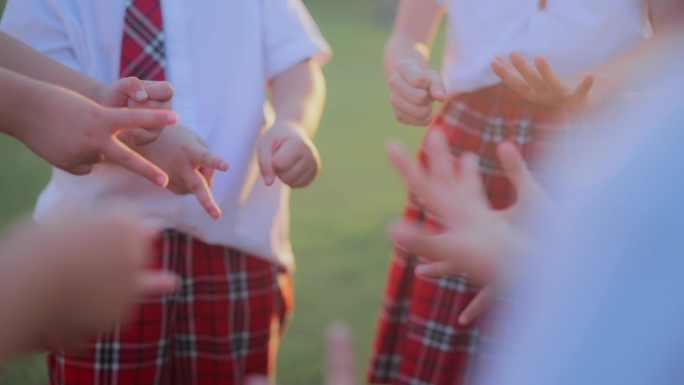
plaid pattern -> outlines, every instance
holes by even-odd
[[[248,374],[273,374],[275,369],[275,355],[293,304],[293,291],[290,275],[273,264],[231,249],[207,245],[177,232],[166,231],[156,246],[158,267],[176,272],[182,279],[181,290],[174,295],[160,298],[149,298],[142,301],[134,320],[101,337],[82,353],[51,352],[48,357],[51,385],[154,385],[177,384],[189,385],[232,384],[241,385]]]
[[[126,8],[120,67],[120,74],[121,78],[132,76],[145,80],[153,80],[160,81],[165,80],[166,57],[161,6],[159,0],[128,0]]]
[[[470,285],[465,277],[452,277],[437,279],[422,279],[413,274],[420,257],[395,248],[390,268],[384,303],[379,319],[373,355],[367,376],[370,383],[401,385],[459,385],[472,383],[473,373],[489,360],[502,357],[486,353],[490,351],[489,347],[504,348],[506,336],[504,330],[507,305],[505,298],[499,298],[472,327],[460,327],[457,322],[459,314],[478,292],[479,288]],[[446,103],[432,124],[429,130],[443,130],[456,157],[467,150],[480,155],[480,169],[489,199],[494,208],[501,209],[511,205],[516,198],[510,182],[505,178],[496,156],[497,144],[510,139],[517,143],[533,171],[537,168],[544,154],[554,150],[552,146],[564,140],[557,135],[559,126],[567,127],[570,117],[567,111],[532,105],[504,85],[499,85],[462,95]],[[440,227],[434,217],[409,196],[403,218],[431,229]],[[425,165],[426,155],[422,149],[419,155],[420,162]]]

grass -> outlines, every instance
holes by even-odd
[[[383,290],[390,249],[386,236],[387,225],[400,214],[404,193],[401,185],[390,169],[384,153],[384,143],[389,136],[400,137],[412,145],[416,144],[422,132],[416,128],[404,127],[395,122],[387,102],[388,95],[382,71],[382,50],[391,30],[389,24],[379,18],[377,10],[382,2],[363,0],[330,1],[308,0],[307,5],[335,52],[335,57],[325,70],[328,83],[328,101],[325,116],[316,140],[324,160],[324,169],[319,179],[311,188],[293,193],[292,203],[292,239],[297,257],[298,269],[295,276],[296,294],[296,315],[280,350],[278,380],[282,385],[317,385],[323,383],[323,334],[328,324],[335,321],[343,321],[349,324],[355,334],[360,379],[365,368]],[[0,136],[0,178],[5,186],[0,193],[0,226],[30,211],[37,195],[48,179],[49,167],[10,138]],[[41,357],[31,356],[10,364],[0,376],[0,383],[7,385],[45,384],[45,371]]]

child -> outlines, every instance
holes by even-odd
[[[113,0],[92,2],[62,1],[57,8],[47,0],[9,1],[2,26],[11,34],[74,68],[105,82],[132,75],[153,80],[169,79],[175,86],[174,108],[182,118],[181,122],[214,152],[231,163],[231,172],[216,177],[211,190],[223,215],[217,221],[207,217],[191,199],[156,189],[110,165],[97,166],[92,175],[77,180],[56,170],[35,211],[40,220],[60,205],[77,203],[87,207],[106,205],[117,199],[131,199],[141,204],[146,222],[167,229],[157,244],[156,263],[181,275],[183,287],[177,296],[143,303],[135,321],[96,341],[85,354],[51,352],[49,361],[52,384],[148,384],[174,382],[239,384],[250,374],[274,375],[276,350],[292,305],[290,275],[294,262],[288,238],[288,187],[305,187],[316,178],[319,168],[319,156],[312,142],[321,114],[325,90],[319,63],[328,55],[328,48],[299,0],[272,0],[236,2],[213,0],[202,2],[135,0],[129,3]],[[185,146],[178,142],[172,146],[139,150],[174,169],[185,156]],[[178,177],[203,177],[183,185],[198,192],[211,182],[200,170],[202,158],[185,157],[187,167]],[[268,89],[276,120],[266,120],[264,109]]]
[[[619,64],[634,60],[640,50],[654,43],[645,41],[644,23],[649,8],[639,0],[598,2],[592,1],[487,1],[453,0],[438,4],[431,0],[403,0],[386,54],[386,68],[392,94],[390,99],[397,118],[407,124],[426,125],[432,121],[430,129],[443,131],[448,139],[454,156],[468,150],[480,156],[480,169],[491,205],[498,210],[508,207],[514,201],[514,193],[496,158],[496,148],[500,142],[511,139],[516,142],[533,170],[537,169],[541,155],[549,150],[554,132],[567,125],[573,110],[598,105],[610,95],[627,74]],[[482,339],[482,330],[501,313],[498,306],[478,324],[468,327],[472,319],[461,313],[479,290],[462,276],[437,279],[415,278],[414,269],[421,257],[396,247],[394,255],[385,300],[380,317],[374,355],[368,375],[371,383],[452,385],[469,382]],[[535,92],[522,96],[502,83],[490,66],[492,59],[518,50],[521,61],[513,57],[516,67],[536,55],[543,55],[562,77],[562,86],[538,99]],[[445,83],[437,72],[428,70],[429,49],[437,22],[445,10],[449,15],[449,31],[444,69]],[[433,229],[439,226],[433,215],[410,197],[404,219]],[[436,101],[447,101],[436,118],[432,120],[432,103]],[[680,7],[665,0],[657,0],[659,7]],[[491,65],[498,70],[505,64],[501,60]],[[679,22],[670,18],[665,21],[671,24]],[[420,157],[423,163],[426,156],[424,150]],[[489,340],[492,345],[501,341]]]

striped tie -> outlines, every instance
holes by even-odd
[[[160,0],[129,0],[126,9],[120,68],[120,77],[134,76],[144,80],[154,80],[158,81],[165,80],[165,70],[166,62],[165,41]]]

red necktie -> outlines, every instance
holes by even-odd
[[[129,4],[126,9],[120,68],[120,77],[134,76],[144,80],[165,80],[165,70],[166,62],[165,41],[160,0],[129,0]]]

